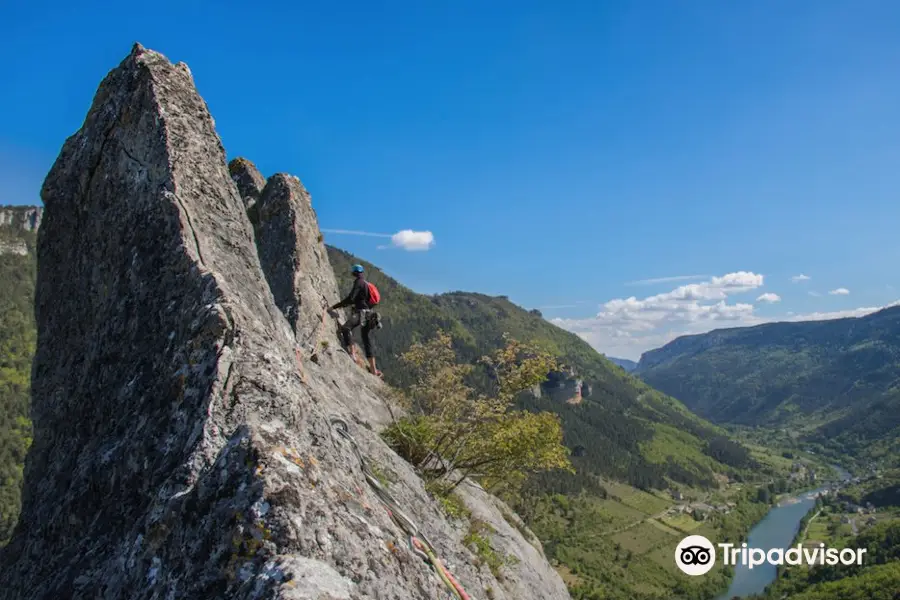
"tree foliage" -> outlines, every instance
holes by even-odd
[[[679,399],[698,414],[719,423],[786,428],[801,431],[803,441],[818,443],[830,449],[834,456],[850,454],[894,461],[900,448],[900,394],[896,374],[900,364],[900,307],[891,307],[863,317],[793,323],[778,323],[716,331],[705,334],[680,338],[659,349],[646,353],[638,369],[639,375],[652,386]]]
[[[0,546],[7,541],[18,518],[20,507],[24,460],[31,442],[32,430],[29,413],[30,375],[36,335],[33,317],[33,304],[35,277],[34,234],[9,227],[0,227],[0,240],[25,240],[28,250],[28,255],[0,254]]]
[[[384,433],[386,439],[402,455],[421,471],[427,480],[446,479],[452,489],[467,477],[475,477],[488,488],[520,485],[529,474],[556,469],[571,469],[567,449],[562,443],[562,430],[558,416],[550,413],[516,410],[513,405],[517,393],[542,381],[554,366],[554,360],[546,353],[511,339],[504,348],[481,360],[488,367],[494,382],[494,394],[479,394],[464,381],[474,367],[457,362],[450,335],[440,330],[431,340],[413,345],[402,357],[415,379],[407,393],[410,415],[399,420]]]

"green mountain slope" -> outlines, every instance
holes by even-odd
[[[459,358],[469,363],[503,345],[503,334],[550,349],[565,365],[539,389],[522,395],[520,403],[530,409],[551,411],[561,416],[565,443],[571,450],[576,474],[551,473],[532,479],[520,498],[505,498],[538,536],[548,557],[555,563],[576,600],[651,599],[671,598],[707,600],[728,586],[729,567],[718,567],[704,578],[689,578],[676,568],[671,554],[681,539],[692,532],[712,539],[739,542],[768,509],[752,483],[764,484],[785,478],[792,462],[756,447],[752,452],[728,438],[723,431],[689,412],[681,403],[657,391],[600,355],[580,338],[549,323],[536,311],[526,311],[505,298],[459,292],[430,296],[416,294],[370,264],[336,248],[329,248],[329,258],[344,291],[350,288],[349,269],[353,263],[362,263],[382,294],[381,313],[386,326],[376,333],[379,362],[389,383],[402,388],[406,384],[398,356],[416,339],[428,338],[440,327],[453,333]],[[710,515],[701,515],[674,505],[702,501],[719,507]],[[662,490],[675,488],[671,495]],[[727,484],[728,479],[744,481]]]
[[[0,225],[0,546],[9,538],[19,513],[24,458],[31,439],[31,428],[29,418],[30,368],[35,346],[35,328],[33,320],[33,298],[36,269],[34,232],[22,230],[17,221],[12,225]],[[18,254],[21,248],[26,254]]]
[[[630,372],[634,371],[637,367],[638,363],[634,361],[627,359],[612,357],[607,357],[610,361],[626,370],[626,371]]]
[[[562,417],[568,447],[578,450],[574,459],[580,474],[615,478],[645,489],[665,489],[673,483],[701,487],[716,486],[716,476],[735,475],[750,462],[743,449],[723,443],[722,431],[690,413],[684,406],[618,368],[578,337],[551,324],[534,311],[528,311],[510,302],[507,298],[460,292],[429,296],[417,294],[381,272],[377,267],[331,246],[328,254],[339,281],[348,289],[350,265],[359,262],[366,267],[370,281],[380,288],[383,297],[380,309],[386,326],[377,333],[378,360],[389,383],[402,387],[406,382],[397,357],[415,340],[431,336],[439,327],[453,333],[459,357],[469,363],[502,345],[504,332],[519,340],[540,344],[562,359],[568,369],[552,375],[539,394],[526,395],[521,401],[530,408],[552,410]]]
[[[900,429],[900,307],[891,307],[864,317],[812,322],[767,324],[748,328],[738,328],[679,338],[661,348],[643,354],[636,373],[652,386],[679,399],[695,412],[716,422],[757,426],[796,426],[807,439],[840,446],[845,452],[874,456],[896,455]]]

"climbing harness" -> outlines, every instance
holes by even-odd
[[[360,311],[361,317],[361,326],[365,327],[367,326],[371,329],[381,329],[383,326],[380,314],[373,309],[365,309]]]
[[[330,417],[331,428],[347,441],[360,463],[364,477],[379,499],[385,506],[389,515],[392,519],[408,537],[408,544],[411,551],[432,567],[456,600],[472,600],[437,556],[433,546],[410,518],[402,511],[393,497],[383,485],[379,482],[349,431],[348,423],[343,419],[338,417]]]

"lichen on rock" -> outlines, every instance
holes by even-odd
[[[173,65],[162,55],[136,45],[129,56],[103,80],[81,129],[66,141],[41,190],[45,210],[38,234],[37,349],[33,370],[34,441],[27,459],[22,514],[9,545],[0,551],[0,599],[103,599],[256,598],[398,600],[444,598],[447,591],[431,569],[408,548],[406,534],[394,523],[365,480],[357,457],[332,428],[333,416],[348,422],[363,454],[394,474],[390,490],[474,600],[491,588],[494,599],[568,599],[565,586],[540,553],[506,522],[493,499],[473,485],[465,494],[472,511],[496,530],[503,549],[520,560],[500,582],[463,544],[465,529],[447,520],[412,469],[383,443],[376,432],[391,418],[384,384],[357,368],[344,352],[324,352],[315,363],[297,354],[298,342],[319,319],[320,301],[337,298],[337,289],[308,196],[296,178],[276,174],[260,197],[259,239],[255,234],[210,115],[185,64]],[[324,333],[337,345],[333,328]]]

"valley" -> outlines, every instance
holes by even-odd
[[[673,563],[672,550],[685,535],[698,534],[713,540],[745,540],[752,527],[792,496],[834,477],[827,446],[813,436],[790,435],[789,430],[727,422],[713,424],[693,414],[681,403],[644,383],[657,381],[666,362],[638,367],[637,377],[591,349],[584,341],[502,298],[460,292],[431,296],[417,294],[380,271],[376,266],[329,245],[328,254],[339,283],[353,262],[362,262],[381,293],[385,328],[378,332],[379,363],[389,383],[401,390],[410,383],[396,358],[413,343],[440,329],[451,333],[457,355],[470,364],[501,345],[504,334],[537,344],[563,359],[563,367],[539,387],[519,397],[520,406],[534,410],[550,410],[561,417],[575,473],[550,472],[533,478],[521,491],[503,496],[541,540],[545,552],[577,600],[616,598],[676,598],[708,600],[725,591],[734,576],[733,568],[717,566],[706,578],[687,578]],[[0,494],[8,533],[14,521],[23,449],[28,447],[26,363],[18,362],[19,379],[4,370],[5,402],[12,402],[14,421],[0,428],[9,439],[2,462],[9,473]],[[19,281],[15,297],[24,316],[33,284],[33,253],[9,253],[3,257],[6,281]],[[806,529],[818,539],[837,517],[821,510]],[[5,228],[5,235],[33,248],[34,232]],[[474,386],[486,385],[484,374],[476,370],[471,377]],[[852,516],[846,526],[857,529],[864,521]],[[27,345],[15,345],[27,354],[34,349]],[[891,511],[880,514],[879,520],[891,520]],[[661,389],[670,385],[662,378]]]
[[[681,400],[692,410],[718,424],[736,429],[762,427],[770,440],[773,434],[781,444],[852,460],[864,467],[870,462],[897,462],[900,448],[900,306],[892,306],[862,317],[794,323],[773,323],[752,327],[718,330],[699,335],[685,336],[643,355],[635,373],[650,385]]]
[[[721,567],[705,578],[686,578],[672,562],[672,550],[685,535],[696,533],[718,540],[741,540],[774,504],[798,491],[816,486],[815,473],[823,481],[834,474],[822,457],[798,450],[794,454],[757,436],[743,434],[737,444],[726,430],[694,416],[675,400],[660,393],[594,351],[579,338],[544,321],[539,314],[517,307],[505,298],[458,292],[433,296],[417,295],[370,263],[331,246],[328,254],[338,278],[358,261],[382,292],[385,329],[379,332],[378,343],[387,380],[401,388],[406,384],[392,356],[403,350],[416,336],[437,328],[452,332],[458,353],[470,362],[499,345],[504,331],[520,339],[542,343],[564,359],[569,372],[555,374],[539,389],[520,398],[521,405],[537,410],[551,410],[561,416],[576,475],[545,474],[534,479],[520,498],[506,498],[536,533],[576,598],[694,598],[708,600],[725,589],[733,572]],[[575,390],[582,392],[574,403]]]

